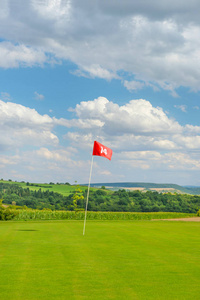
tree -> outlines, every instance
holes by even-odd
[[[83,191],[79,188],[78,187],[75,191],[75,192],[72,197],[73,203],[73,209],[74,211],[78,211],[79,209],[78,210],[78,206],[77,202],[81,200],[84,200]]]

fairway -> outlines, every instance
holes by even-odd
[[[182,299],[199,299],[200,291],[200,223],[196,222],[140,221],[88,221],[86,227],[86,235],[82,235],[83,221],[40,221],[24,222],[0,222],[0,300],[6,300],[71,299],[160,299]]]

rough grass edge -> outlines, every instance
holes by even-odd
[[[160,219],[183,218],[195,217],[196,214],[187,213],[165,212],[95,212],[87,211],[87,220],[145,220]],[[12,219],[17,221],[24,220],[84,220],[85,215],[84,211],[77,212],[73,211],[52,211],[38,210],[26,209],[24,210],[18,210],[16,216]]]

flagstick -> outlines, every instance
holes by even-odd
[[[85,217],[84,221],[83,236],[85,233],[86,220],[87,214],[87,209],[89,196],[89,192],[91,179],[92,170],[93,162],[93,156],[92,154],[92,158],[91,165],[90,174],[88,186],[87,198],[86,202]]]

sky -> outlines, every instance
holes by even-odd
[[[0,161],[0,179],[44,183],[54,182],[87,184],[89,179],[93,145],[95,140],[112,149],[113,153],[112,160],[95,156],[93,166],[91,183],[126,182],[140,182],[171,183],[200,186],[200,83],[200,21],[199,14],[200,4],[198,0],[142,0],[138,1],[126,0],[0,0]]]

